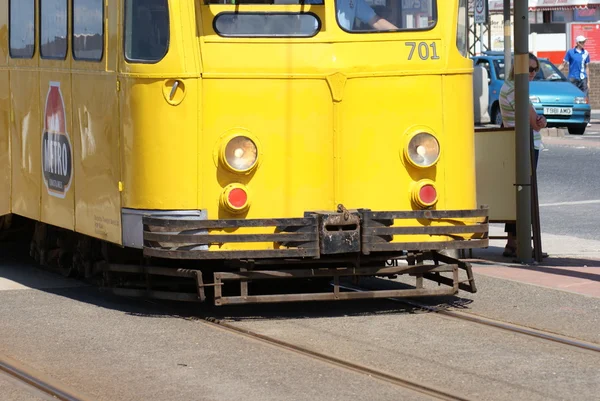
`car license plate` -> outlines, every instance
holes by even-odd
[[[572,108],[568,107],[544,107],[543,110],[543,114],[546,115],[572,115]]]

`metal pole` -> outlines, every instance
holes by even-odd
[[[510,25],[511,7],[510,0],[504,0],[503,3],[504,30],[504,55],[505,77],[507,76],[511,68],[512,63],[511,56],[511,23]]]
[[[530,263],[532,259],[531,236],[531,176],[530,172],[531,166],[530,145],[529,100],[529,82],[528,77],[529,73],[528,42],[529,31],[528,2],[523,0],[514,0],[514,24],[515,38],[514,42],[515,52],[514,66],[515,78],[515,92],[516,170],[516,190],[517,212],[516,220],[517,236],[517,259],[523,263]]]

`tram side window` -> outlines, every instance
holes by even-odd
[[[167,0],[125,0],[125,55],[127,60],[138,62],[155,62],[160,60],[166,55],[169,45],[169,17]]]
[[[35,11],[34,4],[35,0],[10,0],[10,26],[9,30],[10,44],[10,56],[13,58],[32,58],[34,54],[35,44]]]
[[[99,61],[102,59],[104,42],[104,29],[103,25],[104,13],[104,0],[73,0],[73,36],[72,40],[73,46],[73,57],[78,60]]]
[[[41,8],[41,57],[52,59],[65,59],[67,54],[67,0],[45,0],[40,2]]]

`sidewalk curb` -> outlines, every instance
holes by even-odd
[[[542,137],[563,137],[568,134],[568,130],[565,128],[544,128],[540,130]]]

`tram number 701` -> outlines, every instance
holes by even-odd
[[[408,60],[412,60],[414,54],[416,50],[420,59],[423,60],[427,60],[429,59],[436,60],[441,58],[437,54],[436,41],[429,44],[425,42],[406,42],[405,45],[411,48],[408,56]]]

